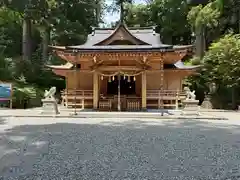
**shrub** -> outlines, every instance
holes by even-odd
[[[22,86],[24,85],[15,84],[13,87],[13,108],[28,108],[41,106],[41,100],[43,97],[44,91],[39,88],[32,86],[26,85]]]

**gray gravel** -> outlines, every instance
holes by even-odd
[[[39,118],[31,119],[31,124],[8,125],[8,121],[4,121],[0,126],[4,127],[0,135],[0,179],[35,180],[72,180],[76,179],[83,180],[156,180],[164,179],[169,180],[208,180],[212,179],[217,180],[225,180],[230,179],[235,180],[240,179],[240,135],[240,127],[237,123],[233,125],[221,123],[196,120],[168,121],[170,120],[145,120],[137,119],[113,120],[109,119],[93,123],[93,119],[79,119],[74,121],[70,119],[61,120],[60,124],[58,119],[53,119],[43,120]],[[18,119],[16,121],[23,122],[25,119]]]

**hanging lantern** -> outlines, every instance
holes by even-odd
[[[111,80],[111,77],[109,75],[109,79],[108,81],[110,84]]]
[[[126,77],[125,74],[124,74],[123,78],[125,81]]]
[[[130,78],[132,77],[128,76],[128,82],[131,82],[131,79]]]
[[[133,80],[136,81],[136,77],[134,75]]]
[[[115,79],[114,75],[113,77],[112,75],[112,81],[116,80]]]
[[[105,79],[103,78],[105,77],[101,76],[101,80]]]

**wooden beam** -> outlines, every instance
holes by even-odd
[[[102,57],[114,58],[127,57],[141,57],[145,56],[149,57],[154,56],[158,56],[162,54],[164,52],[137,52],[139,51],[135,52],[130,51],[128,52],[129,51],[115,52],[103,52],[105,51],[100,52],[96,52],[92,51],[93,52],[82,52],[78,55],[82,58],[83,57],[89,57],[93,58],[95,56],[99,58]]]
[[[189,73],[193,73],[193,74],[197,71],[193,69],[165,69],[164,71],[163,69],[164,73],[167,73],[178,72]],[[148,70],[145,72],[152,73],[161,73],[162,71],[163,70]]]
[[[96,69],[99,71],[122,71],[120,70],[125,71],[123,70],[128,71],[140,71],[144,69],[140,68],[139,68],[131,66],[101,66]]]

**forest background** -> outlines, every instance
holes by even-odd
[[[190,77],[186,82],[191,88],[196,90],[197,98],[202,100],[207,92],[211,91],[211,99],[215,108],[234,109],[240,104],[239,92],[240,88],[240,0],[140,0],[136,1],[130,0],[32,0],[0,0],[0,80],[6,82],[10,82],[14,84],[13,103],[13,107],[18,108],[24,108],[38,106],[40,105],[44,90],[56,85],[59,92],[65,87],[64,79],[54,75],[51,70],[46,68],[45,64],[61,64],[64,62],[52,54],[49,50],[48,45],[78,45],[84,43],[88,34],[92,31],[92,27],[101,26],[113,27],[117,24],[117,20],[108,17],[118,17],[121,5],[123,5],[125,21],[128,26],[132,26],[139,25],[144,27],[149,26],[156,26],[156,31],[161,34],[161,39],[163,43],[170,44],[195,44],[195,56],[185,58],[185,64],[201,64],[202,66],[198,76]]]

